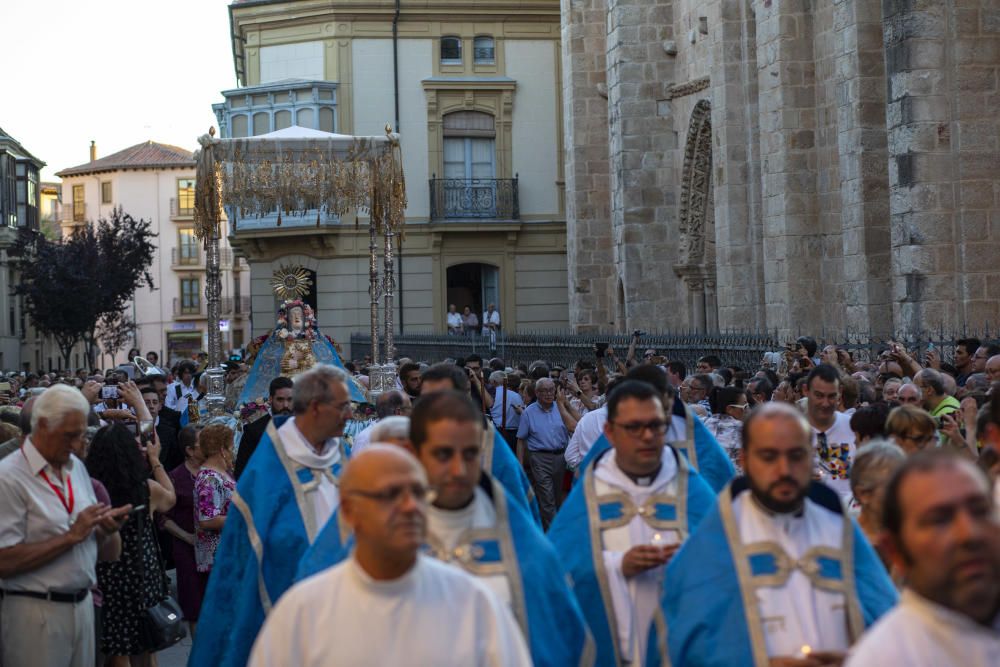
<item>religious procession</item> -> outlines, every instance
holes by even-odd
[[[4,3],[0,16],[10,53],[32,53],[33,66],[3,68],[14,92],[38,90],[38,72],[73,72],[74,123],[54,123],[23,93],[1,108],[0,147],[0,667],[1000,667],[1000,205],[996,185],[1000,17],[994,0],[947,3],[763,0],[682,2],[178,0],[154,18],[126,0],[104,0],[97,21],[90,3],[62,3],[42,21],[29,3]],[[108,91],[128,93],[129,104],[109,104]],[[24,146],[42,147],[56,172]],[[100,86],[75,71],[102,72]]]

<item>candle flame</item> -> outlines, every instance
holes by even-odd
[[[803,645],[800,651],[803,656],[807,656],[811,654],[812,650],[810,646],[808,645]]]

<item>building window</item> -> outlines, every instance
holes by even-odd
[[[112,204],[112,185],[110,181],[105,181],[101,183],[101,204]]]
[[[493,37],[487,36],[481,36],[474,39],[474,64],[495,64],[495,45]]]
[[[199,262],[199,243],[194,233],[194,229],[180,229],[178,232],[179,236],[178,249],[178,259],[177,264],[186,265],[197,265]]]
[[[73,203],[73,222],[84,222],[85,218],[85,195],[84,186],[82,185],[74,185],[72,189]]]
[[[442,64],[462,64],[462,46],[460,37],[449,36],[451,37],[441,37],[440,60]]]
[[[185,216],[193,215],[194,211],[195,197],[195,183],[194,179],[177,179],[177,193],[178,215]]]
[[[197,315],[200,311],[200,280],[197,278],[187,278],[181,280],[181,304],[180,313],[183,315]]]
[[[232,330],[232,349],[239,349],[243,347],[244,341],[244,334],[243,330],[238,328]]]

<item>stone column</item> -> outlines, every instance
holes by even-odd
[[[616,280],[609,207],[610,189],[608,174],[608,115],[605,54],[606,12],[604,0],[562,0],[562,38],[565,157],[567,254],[570,326],[578,332],[606,330],[615,325],[623,331],[624,323],[615,322],[616,301],[614,297]]]
[[[877,4],[864,0],[841,0],[834,6],[835,26],[834,54],[835,58],[842,237],[843,289],[845,305],[845,326],[851,331],[870,331],[878,335],[889,335],[893,332],[892,310],[889,212],[888,157],[885,118],[885,73],[880,9]]]
[[[763,186],[763,251],[767,326],[783,335],[802,332],[819,333],[823,314],[821,265],[823,258],[822,235],[817,233],[819,224],[817,197],[815,141],[815,80],[812,43],[814,35],[811,3],[803,0],[774,0],[771,5],[757,4],[757,40],[761,155]]]
[[[664,98],[667,88],[674,80],[674,63],[663,47],[663,42],[673,37],[673,0],[608,0],[607,57],[611,178],[611,215],[617,254],[615,259],[624,284],[628,328],[652,329],[683,325],[676,316],[682,306],[683,288],[678,281],[670,280],[675,254],[677,185],[680,179],[673,166],[669,151],[676,149],[677,140],[666,118],[659,117],[657,100]]]

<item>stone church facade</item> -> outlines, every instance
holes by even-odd
[[[571,324],[578,330],[758,328],[789,334],[855,331],[883,334],[1000,323],[1000,131],[1000,2],[992,0],[562,0],[562,30],[568,280]]]

